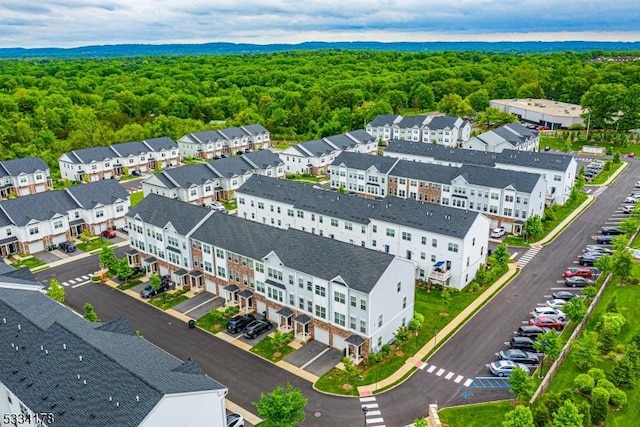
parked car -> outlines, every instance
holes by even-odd
[[[248,314],[244,315],[239,315],[234,317],[228,321],[227,326],[227,331],[233,334],[244,331],[245,327],[256,320],[255,316],[252,314]]]
[[[529,320],[529,324],[531,325],[548,328],[553,329],[560,331],[565,327],[564,322],[557,318],[553,318],[545,316],[541,316],[539,317],[535,317]]]
[[[587,268],[568,268],[563,274],[564,278],[577,276],[580,277],[591,278],[593,274],[592,270]]]
[[[527,374],[530,374],[530,370],[526,365],[514,362],[510,360],[499,360],[501,361],[492,362],[489,367],[492,374],[500,377],[507,376],[511,375],[514,369],[519,368],[523,369]]]
[[[612,249],[605,246],[599,245],[587,245],[583,251],[584,252],[601,252],[607,254],[612,254],[613,250]]]
[[[242,415],[237,413],[231,413],[226,415],[226,427],[244,427],[244,420]]]
[[[531,352],[524,351],[517,349],[509,349],[507,350],[500,351],[498,355],[501,360],[510,360],[517,363],[528,364],[538,364],[539,362],[538,356]]]
[[[603,256],[604,256],[604,253],[600,252],[587,252],[577,258],[580,265],[585,266],[590,265],[592,266],[599,259]]]
[[[635,186],[635,188],[640,188],[640,181],[636,181]]]
[[[523,337],[529,337],[535,339],[539,335],[544,334],[552,329],[531,325],[522,325],[518,328],[517,335]]]
[[[223,212],[225,211],[224,205],[222,203],[218,202],[213,202],[209,207],[210,209]]]
[[[607,235],[596,236],[596,242],[599,244],[611,244],[613,240],[613,236]]]
[[[636,204],[638,200],[638,198],[634,196],[628,196],[624,199],[624,203],[632,204]]]
[[[577,276],[573,276],[571,277],[565,277],[565,284],[570,287],[585,287],[590,285],[593,284],[593,280],[588,279],[584,277]]]
[[[124,226],[122,229],[122,232],[127,234],[129,233],[129,229],[128,226]]]
[[[499,227],[501,228],[496,228],[491,231],[490,236],[492,238],[500,238],[507,234],[503,227]]]
[[[534,341],[531,337],[523,336],[513,336],[510,341],[510,348],[514,349],[518,349],[528,351],[534,351]]]
[[[535,308],[530,314],[534,317],[541,317],[539,316],[549,317],[555,319],[564,320],[566,317],[565,313],[560,310],[551,308],[546,306],[540,306]]]
[[[563,306],[567,303],[567,300],[561,299],[552,299],[546,301],[546,305],[551,308],[555,309],[562,310]]]
[[[622,235],[626,233],[618,227],[610,226],[606,226],[601,228],[601,234],[606,235]]]
[[[131,175],[134,176],[141,176],[142,174],[141,172],[137,170],[133,170],[132,172],[131,170]]]
[[[135,266],[133,268],[132,266],[133,275],[145,274],[146,272],[146,271],[143,267]]]
[[[576,297],[580,296],[572,292],[566,291],[557,291],[552,294],[553,299],[559,299],[568,301],[575,297]]]
[[[256,320],[245,327],[243,334],[246,338],[252,339],[271,329],[273,325],[269,321],[265,320]]]
[[[632,205],[626,205],[622,206],[622,212],[628,214],[634,213],[633,212],[636,206]]]
[[[58,248],[64,252],[68,253],[72,253],[76,251],[76,247],[73,243],[69,241],[67,241],[60,243],[58,246]]]
[[[154,290],[149,283],[140,293],[141,298],[149,298],[160,294],[174,288],[175,284],[170,281],[163,281],[158,289]]]
[[[103,237],[111,239],[116,237],[116,232],[110,229],[105,229],[101,234]]]

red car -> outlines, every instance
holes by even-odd
[[[565,325],[562,321],[548,317],[541,316],[539,317],[535,317],[529,320],[529,325],[547,328],[555,329],[559,331],[563,329]]]
[[[101,233],[103,237],[111,239],[116,237],[116,235],[115,231],[108,229],[106,230],[105,230]]]
[[[583,268],[571,268],[566,271],[562,274],[565,278],[577,276],[579,277],[590,278],[594,275],[591,269]]]

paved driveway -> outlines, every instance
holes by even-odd
[[[313,340],[304,345],[299,349],[295,351],[285,358],[286,361],[311,373],[317,376],[321,376],[337,365],[342,360],[342,353],[317,341]]]
[[[311,360],[319,355],[328,348],[327,345],[314,340],[311,340],[297,350],[293,352],[284,359],[288,362],[294,365],[294,366],[301,367]]]
[[[66,258],[66,254],[64,254],[58,250],[53,251],[46,251],[40,252],[33,254],[33,257],[42,261],[47,264],[53,262],[58,261],[63,258]]]
[[[194,319],[198,319],[211,311],[224,304],[224,299],[208,292],[202,292],[197,295],[175,306],[174,309]]]

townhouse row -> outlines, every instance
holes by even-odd
[[[280,178],[285,176],[284,165],[279,156],[268,150],[260,150],[236,156],[212,160],[207,163],[182,166],[165,170],[146,179],[142,183],[143,195],[156,194],[194,204],[207,205],[219,200],[233,200],[235,190],[254,174]]]
[[[38,157],[31,157],[9,160],[0,161],[0,198],[4,199],[15,196],[21,196],[43,192],[51,189],[52,185],[50,173],[50,169],[42,159]]]
[[[389,197],[379,200],[364,199],[311,187],[303,184],[261,176],[253,176],[236,192],[238,205],[237,215],[243,218],[284,229],[294,229],[402,257],[413,262],[418,280],[461,289],[474,279],[478,267],[486,262],[488,247],[489,219],[479,213],[421,202],[411,199],[401,199]]]
[[[461,167],[466,164],[527,172],[542,175],[546,183],[546,204],[564,204],[569,197],[574,186],[578,171],[578,164],[573,156],[553,153],[512,150],[505,150],[499,153],[467,149],[451,148],[433,144],[427,144],[405,141],[390,141],[383,153],[384,156],[405,160],[456,167]]]
[[[129,193],[116,180],[105,180],[68,187],[66,190],[46,192],[0,201],[0,255],[5,256],[22,253],[26,254],[44,251],[48,247],[81,235],[85,229],[94,234],[99,234],[107,228],[115,227],[120,228],[125,225],[125,216],[129,207]]]
[[[492,228],[503,226],[509,232],[520,234],[528,218],[534,215],[542,217],[545,205],[546,183],[542,175],[538,174],[466,164],[459,167],[454,167],[403,160],[389,157],[375,156],[344,152],[329,167],[331,187],[370,198],[377,198],[391,196],[414,199],[423,202],[479,212],[490,218]]]
[[[278,325],[278,329],[294,333],[296,339],[304,341],[312,338],[322,343],[344,351],[358,362],[371,351],[379,351],[384,344],[392,342],[396,331],[412,319],[414,306],[415,267],[412,261],[385,253],[292,229],[285,230],[197,206],[151,194],[127,213],[131,249],[127,254],[130,264],[142,266],[148,271],[171,275],[172,279],[183,286],[200,287],[225,299],[227,303],[238,304],[242,312],[256,311]]]
[[[395,139],[437,144],[453,147],[458,147],[463,142],[470,138],[472,127],[469,122],[459,117],[438,115],[422,115],[405,117],[398,115],[379,115],[366,125],[366,132],[381,141],[387,141]]]
[[[178,146],[181,158],[195,158],[204,160],[217,158],[224,155],[229,156],[246,152],[269,148],[271,142],[269,131],[260,124],[253,124],[239,127],[233,127],[212,131],[205,131],[193,133],[181,137],[178,141]]]
[[[480,134],[462,142],[461,147],[467,149],[471,149],[499,153],[505,150],[528,151],[539,151],[540,138],[538,130],[523,126],[519,122],[510,123]]]

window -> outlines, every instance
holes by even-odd
[[[512,202],[514,201],[514,197],[511,195],[506,195],[505,198],[505,202]]]
[[[210,274],[213,271],[211,262],[205,261],[204,263],[204,267],[205,271],[209,272]]]
[[[304,212],[299,210],[297,210],[297,217],[300,218],[304,218]]]
[[[261,263],[256,262],[255,264],[255,268],[257,272],[265,273],[264,272],[264,265]]]
[[[300,297],[298,303],[298,305],[299,309],[304,310],[305,302],[304,298]]]
[[[294,210],[292,209],[288,209],[287,211],[287,215],[291,217],[295,216],[294,215]]]
[[[406,232],[402,232],[402,240],[409,241],[411,241],[411,233]]]
[[[367,301],[364,299],[360,299],[360,309],[362,310],[366,310],[367,308]]]
[[[345,229],[348,230],[352,230],[352,223],[347,221],[345,221],[344,226]]]
[[[560,175],[554,175],[554,181],[560,181],[562,180],[562,176]]]
[[[350,299],[350,304],[352,307],[356,307],[357,303],[357,298],[355,296],[351,296]]]
[[[426,236],[422,236],[421,239],[421,241],[422,245],[426,245],[427,244],[427,240]]]
[[[435,248],[436,246],[437,248],[437,239],[432,239],[432,241],[431,246]]]
[[[366,321],[362,320],[360,320],[360,332],[362,333],[366,333]]]
[[[361,233],[364,234],[366,233],[366,227],[367,226],[363,225],[361,227]]]
[[[356,318],[352,316],[350,316],[350,323],[349,325],[350,329],[355,330],[356,330]]]
[[[387,228],[386,231],[386,235],[392,237],[396,236],[395,235],[395,230]]]
[[[375,225],[372,225],[372,231],[373,233],[377,233],[377,225],[373,224]]]
[[[334,313],[334,322],[337,324],[341,326],[345,326],[345,315],[340,313],[336,313],[338,312]]]
[[[400,292],[402,287],[402,286],[401,282],[398,282],[397,285],[397,292]]]
[[[407,305],[407,297],[403,297],[403,299],[402,308],[405,309]]]
[[[124,205],[120,204],[118,205],[116,205],[116,212],[118,212],[119,213],[124,211]]]
[[[316,305],[315,308],[315,314],[316,316],[321,318],[324,319],[326,318],[326,308],[318,305]]]
[[[299,288],[302,289],[304,288],[304,280],[303,278],[299,278],[298,281]]]
[[[449,243],[448,246],[448,251],[456,253],[458,252],[458,244],[454,243]]]
[[[268,277],[281,281],[282,281],[283,277],[282,271],[276,270],[269,267],[267,270],[267,273]]]
[[[217,276],[223,278],[227,277],[226,276],[225,272],[225,268],[220,266],[218,266],[217,269]]]
[[[343,304],[345,303],[345,294],[337,291],[335,291],[334,294],[334,301]]]
[[[326,288],[320,285],[316,284],[315,289],[315,294],[323,297],[326,296]]]
[[[95,212],[96,216],[96,218],[99,218],[104,217],[104,212],[101,208],[100,210],[96,210]]]
[[[257,205],[258,209],[264,209],[264,203],[262,202],[258,202]]]
[[[53,225],[54,229],[59,229],[63,227],[63,221],[59,220],[55,221],[54,221]]]
[[[383,316],[381,313],[378,317],[378,327],[381,327],[383,323]]]
[[[36,227],[30,227],[29,230],[29,235],[35,235],[39,233],[39,229],[36,225]]]
[[[294,276],[292,275],[288,275],[288,281],[290,285],[293,285],[294,283]]]
[[[331,218],[331,226],[337,227],[338,225],[338,220],[333,218]]]

